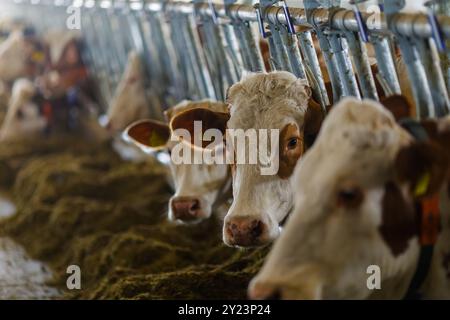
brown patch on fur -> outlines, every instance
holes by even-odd
[[[320,130],[321,125],[324,119],[324,115],[321,106],[317,102],[310,98],[308,104],[308,108],[305,117],[304,133],[304,137],[305,145],[306,149],[310,148],[314,142]]]
[[[439,145],[446,154],[447,156],[447,160],[450,161],[450,127],[442,129],[439,128],[439,122],[434,119],[426,119],[421,122],[422,126],[424,127],[428,134],[430,139]],[[450,198],[450,163],[447,172],[447,187],[448,195]]]
[[[202,138],[205,131],[209,129],[217,129],[221,131],[223,136],[225,137],[227,123],[230,117],[229,113],[216,112],[203,108],[196,108],[194,109],[188,110],[180,113],[174,116],[170,124],[170,128],[173,130],[180,129],[185,129],[189,131],[191,135],[191,140],[190,142],[193,146],[195,142],[194,137],[194,121],[201,121],[202,125]],[[206,148],[212,141],[202,141],[202,146],[200,147]]]
[[[429,196],[437,193],[440,189],[445,179],[449,163],[448,157],[439,145],[433,142],[415,142],[400,150],[395,161],[395,165],[394,166],[397,177],[400,182],[405,182],[409,185],[411,194],[414,194],[414,189],[421,178],[427,173],[430,175],[430,178],[427,190],[423,196]]]
[[[404,198],[398,186],[392,182],[388,182],[385,186],[385,191],[382,203],[382,225],[378,228],[384,240],[391,250],[394,256],[397,256],[404,252],[407,248],[409,239],[410,239],[418,234],[418,228],[414,206],[412,203],[408,203]]]
[[[394,115],[394,118],[398,121],[404,118],[408,118],[413,116],[414,112],[413,108],[405,97],[401,95],[393,95],[388,97],[381,99],[381,103]]]
[[[279,153],[280,161],[279,165],[278,176],[283,179],[289,178],[292,174],[298,160],[303,153],[304,148],[302,139],[301,134],[297,126],[293,124],[287,124],[282,130],[280,134],[280,138]],[[291,145],[290,142],[296,138],[296,142],[295,146]]]

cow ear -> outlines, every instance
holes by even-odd
[[[166,124],[158,121],[152,120],[140,120],[133,123],[126,128],[123,134],[124,139],[138,146],[145,152],[152,152],[160,150],[166,147],[167,143],[170,139],[171,134],[169,126]]]
[[[448,167],[449,160],[445,150],[436,143],[432,141],[416,141],[405,147],[400,150],[396,157],[394,169],[398,180],[409,185],[410,191],[414,196],[418,198],[431,195],[437,193],[445,180]]]
[[[311,98],[309,99],[307,111],[305,117],[304,134],[305,148],[307,149],[312,146],[319,132],[322,123],[324,119],[324,115],[321,106]]]
[[[224,138],[225,136],[227,125],[227,123],[230,117],[230,113],[212,111],[205,108],[195,108],[184,111],[178,114],[173,117],[170,123],[170,128],[173,132],[178,129],[182,129],[187,130],[190,134],[191,139],[190,144],[202,148],[206,148],[212,141],[203,141],[202,137],[207,130],[210,129],[218,129]],[[194,129],[196,122],[201,126],[201,132],[196,132]],[[202,133],[201,137],[193,137],[197,133]],[[200,141],[202,145],[198,146],[196,145],[196,141]]]
[[[413,117],[414,113],[413,107],[411,105],[408,101],[405,96],[401,95],[392,95],[381,100],[381,102],[385,107],[387,109],[393,114],[396,121],[398,121],[404,118],[408,118]]]

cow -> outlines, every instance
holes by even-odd
[[[279,161],[279,169],[271,175],[262,174],[260,163],[243,163],[235,162],[232,166],[232,176],[233,202],[224,220],[223,237],[225,244],[232,246],[245,247],[260,246],[269,243],[279,235],[280,225],[291,210],[293,203],[290,179],[298,159],[313,142],[319,130],[324,115],[322,109],[311,97],[311,91],[306,81],[301,79],[297,79],[293,74],[283,71],[278,71],[267,73],[251,73],[243,77],[241,81],[230,87],[227,94],[230,116],[228,122],[212,121],[204,118],[203,123],[214,125],[222,131],[255,129],[260,130],[274,129],[279,131],[279,141],[275,141],[280,155],[271,161]],[[243,151],[235,148],[231,138],[226,140],[227,148],[233,149],[235,153]],[[251,153],[257,152],[250,149],[250,142],[246,138],[244,149]],[[209,128],[207,124],[205,130]]]
[[[210,217],[213,211],[222,211],[220,207],[226,206],[226,201],[229,197],[231,184],[229,166],[225,164],[211,164],[203,163],[197,164],[175,163],[171,157],[169,164],[175,190],[175,194],[171,198],[169,202],[168,215],[169,220],[188,223],[195,223]],[[190,111],[212,114],[216,112],[227,115],[227,105],[221,102],[204,100],[195,102],[189,101],[183,101],[165,112],[169,124],[153,120],[140,120],[132,124],[125,130],[124,135],[126,141],[130,141],[142,148],[143,151],[152,154],[158,151],[166,152],[170,155],[177,143],[186,143],[171,140],[171,124],[178,123],[178,128],[190,126],[185,122],[191,122]],[[192,154],[204,152],[187,144],[188,148]],[[224,152],[224,146],[219,146],[214,152]],[[227,121],[229,116],[224,116],[223,122]]]
[[[106,114],[100,117],[99,121],[107,130],[113,139],[112,144],[113,148],[124,160],[138,162],[146,160],[148,156],[133,144],[128,144],[122,140],[121,134],[129,124],[140,119],[151,118],[155,120],[163,120],[163,114],[161,109],[149,96],[145,87],[146,80],[140,55],[134,50],[128,54],[127,64],[117,87]]]
[[[450,118],[440,121],[428,120],[421,125],[409,126],[399,125],[392,114],[378,102],[345,98],[332,109],[324,122],[314,145],[302,158],[294,173],[295,207],[281,235],[274,245],[258,275],[250,282],[249,297],[256,299],[280,298],[289,299],[394,299],[421,297],[426,298],[450,298],[450,178],[449,164],[450,154]],[[429,262],[429,268],[419,269]],[[423,280],[418,276],[421,272],[425,275]],[[431,255],[429,249],[434,246]],[[378,276],[378,280],[369,276]]]
[[[48,122],[44,115],[41,114],[39,107],[32,100],[36,92],[36,88],[32,82],[24,77],[20,79],[16,80],[13,86],[12,93],[5,119],[0,130],[0,142],[9,141],[27,138],[34,138],[38,134],[42,133],[48,124]]]
[[[145,77],[143,71],[143,66],[139,54],[135,51],[131,51],[128,56],[127,64],[110,104],[104,121],[104,125],[110,132],[114,133],[123,131],[129,124],[137,120],[151,117],[150,110],[146,96],[145,83]]]
[[[15,80],[21,77],[25,77],[35,80],[42,94],[48,97],[60,97],[65,94],[71,88],[78,86],[82,86],[87,82],[88,74],[87,69],[83,62],[81,57],[82,43],[78,32],[70,31],[49,30],[43,36],[37,36],[32,29],[28,28],[13,30],[4,42],[0,44],[0,79],[6,87],[10,86]],[[86,92],[90,92],[92,85],[90,84],[83,87]]]
[[[0,45],[0,78],[2,82],[2,94],[7,98],[14,79],[21,76],[28,78],[27,87],[34,85],[32,103],[37,106],[40,113],[38,117],[41,129],[43,115],[46,121],[45,130],[58,132],[78,130],[84,131],[90,137],[100,141],[105,139],[104,135],[92,120],[93,107],[96,102],[95,86],[91,85],[87,69],[81,57],[82,43],[77,32],[63,31],[48,31],[43,36],[39,37],[29,30],[19,30],[11,33],[7,40]],[[38,127],[25,128],[32,123],[21,118],[15,118],[16,122],[21,124],[14,135],[16,139],[23,136],[22,132],[33,131]],[[8,105],[14,109],[5,112],[18,115],[17,102],[12,101]],[[11,122],[11,118],[4,125],[3,132],[11,132],[7,128]],[[23,84],[24,80],[18,81]]]

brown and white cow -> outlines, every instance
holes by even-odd
[[[290,73],[282,71],[277,72],[249,74],[228,90],[228,101],[230,109],[230,118],[227,124],[227,132],[234,130],[279,130],[279,141],[275,142],[279,151],[279,166],[275,174],[269,175],[262,174],[261,163],[236,163],[232,166],[233,188],[233,202],[225,218],[223,232],[223,240],[227,245],[246,247],[264,245],[275,239],[279,234],[280,224],[287,216],[293,206],[292,189],[290,185],[290,178],[298,159],[302,156],[303,152],[311,145],[320,127],[323,117],[321,107],[311,99],[311,91],[305,80],[298,79]],[[260,153],[251,149],[249,140],[245,139],[245,152],[250,153]],[[235,154],[243,151],[236,148],[242,148],[227,139],[227,143],[232,144]]]
[[[450,193],[449,189],[450,119],[437,124],[430,120],[426,126],[430,140],[416,140],[396,122],[392,114],[379,103],[368,100],[359,101],[353,98],[345,98],[331,110],[314,145],[302,158],[294,173],[295,208],[279,238],[272,249],[262,269],[249,286],[249,297],[257,299],[273,298],[296,299],[357,299],[376,298],[399,299],[405,296],[417,267],[421,245],[434,244],[431,265],[423,284],[419,285],[422,296],[426,298],[450,298]],[[420,221],[418,208],[423,207],[428,214],[438,212],[436,199],[440,199],[440,220],[434,215],[432,220]],[[380,279],[379,286],[374,288],[368,285],[369,276],[378,268]]]
[[[168,216],[170,220],[182,222],[197,222],[210,217],[212,212],[225,202],[229,197],[229,192],[231,184],[229,169],[226,164],[209,164],[205,163],[197,164],[175,163],[171,158],[169,162],[175,193],[171,198],[169,204]],[[168,124],[153,120],[139,120],[128,127],[124,134],[125,139],[132,142],[141,147],[143,151],[152,154],[158,151],[168,152],[169,156],[176,145],[183,142],[171,140],[171,129]],[[166,117],[170,124],[176,123],[181,127],[189,127],[193,120],[190,116],[186,116],[187,112],[192,111],[214,115],[216,111],[225,115],[228,107],[224,103],[205,100],[197,102],[184,101],[166,111]],[[201,153],[204,151],[186,144],[191,153]],[[224,145],[211,152],[225,152]],[[228,115],[223,121],[228,120]]]

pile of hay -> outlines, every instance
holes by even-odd
[[[15,216],[0,224],[0,236],[8,236],[23,245],[32,257],[48,263],[56,275],[51,284],[64,291],[64,298],[106,299],[184,299],[245,298],[248,282],[259,268],[268,249],[240,250],[226,247],[221,241],[221,222],[213,218],[197,225],[179,225],[168,222],[166,217],[167,203],[172,191],[166,181],[167,169],[150,157],[147,163],[134,163],[124,162],[106,145],[90,145],[70,140],[41,144],[37,147],[28,149],[15,146],[8,151],[3,148],[0,152],[0,166],[4,166],[9,173],[0,179],[6,185],[12,185],[11,190],[18,209]],[[82,276],[82,289],[69,291],[65,286],[67,277],[66,270],[69,265],[80,265]]]

